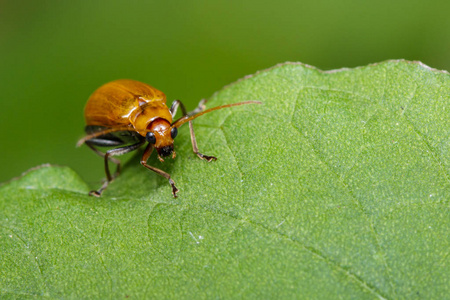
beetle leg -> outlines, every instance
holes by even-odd
[[[203,154],[199,152],[197,144],[193,127],[192,121],[189,121],[189,126],[191,139],[193,150],[194,153],[201,159],[203,159],[209,162],[215,160],[213,161],[217,160],[217,158],[213,156],[208,156]]]
[[[213,156],[208,156],[203,154],[198,151],[198,147],[197,144],[193,127],[192,121],[189,121],[189,126],[191,139],[193,150],[194,153],[201,159],[203,159],[209,162],[213,160],[217,160],[217,158]],[[171,111],[173,107],[175,112],[178,107],[180,105],[184,116],[189,115],[193,115],[198,113],[204,110],[205,106],[203,105],[205,104],[207,100],[206,99],[202,99],[199,103],[196,109],[188,113],[187,112],[185,107],[181,101],[179,100],[175,100],[172,105],[171,109]],[[171,115],[174,116],[175,114]]]
[[[148,144],[141,159],[141,165],[142,165],[152,171],[166,178],[169,182],[172,188],[172,192],[174,197],[176,198],[177,196],[178,189],[176,188],[175,183],[171,178],[170,174],[167,173],[159,169],[154,167],[147,164],[147,162],[153,150],[153,146],[152,144]]]
[[[120,173],[121,169],[121,164],[120,160],[116,159],[112,157],[108,157],[109,160],[117,165],[115,174],[114,174],[113,178],[117,177]],[[87,140],[85,144],[97,154],[102,157],[104,158],[106,154],[102,152],[89,143]]]
[[[178,108],[181,102],[180,100],[174,100],[172,103],[171,108],[169,110],[173,118],[175,116]]]
[[[208,101],[206,99],[202,99],[198,104],[196,108],[192,111],[188,112],[187,115],[191,116],[196,114],[206,109],[205,103]]]
[[[205,105],[204,105],[207,101],[206,99],[202,99],[199,103],[197,107],[192,111],[188,112],[187,111],[183,103],[179,100],[174,100],[170,109],[170,111],[173,118],[176,114],[178,107],[181,106],[183,116],[189,115],[190,116],[194,115],[204,110],[205,109]]]
[[[108,162],[108,160],[112,159],[111,155],[112,156],[116,156],[124,154],[135,150],[141,146],[145,143],[145,139],[135,144],[123,147],[108,150],[103,156],[104,156],[104,160],[106,177],[107,177],[105,182],[99,190],[95,191],[95,190],[90,192],[89,195],[100,197],[102,193],[107,187],[109,184],[115,177],[113,178],[110,173]],[[97,150],[97,151],[101,153],[101,152]]]
[[[178,100],[174,100],[172,103],[172,104],[169,110],[172,116],[173,117],[174,117],[177,111],[180,101]]]
[[[102,186],[99,190],[93,190],[89,192],[89,196],[93,196],[100,197],[104,189],[108,186],[109,182],[107,181],[105,181]]]

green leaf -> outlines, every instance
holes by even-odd
[[[218,161],[209,163],[200,160],[192,153],[187,125],[181,128],[176,147],[177,157],[162,164],[152,157],[150,164],[169,172],[180,190],[178,199],[173,198],[167,181],[139,165],[139,156],[135,156],[126,164],[123,174],[110,185],[101,198],[89,197],[87,185],[69,168],[48,166],[36,169],[0,188],[0,298],[35,298],[41,296],[56,298],[208,298],[403,299],[443,299],[450,294],[449,252],[450,138],[450,75],[414,62],[390,61],[356,69],[324,72],[302,64],[286,63],[256,74],[227,87],[213,96],[208,107],[245,100],[260,100],[264,104],[235,107],[205,115],[194,122],[199,147],[203,153],[218,156]],[[95,168],[103,168],[101,158]]]

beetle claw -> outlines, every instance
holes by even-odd
[[[177,198],[177,192],[179,191],[173,183],[172,186],[172,191],[174,198]]]
[[[94,190],[93,190],[89,192],[89,196],[101,197],[99,196],[101,196],[101,192]]]
[[[197,153],[197,155],[200,159],[207,160],[205,161],[209,162],[217,160],[217,158],[213,156],[209,156],[199,153]]]
[[[213,156],[205,156],[205,159],[209,162],[218,160],[217,159],[217,158]]]

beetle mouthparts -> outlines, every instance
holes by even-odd
[[[170,146],[165,146],[159,149],[157,149],[159,155],[163,157],[167,157],[167,156],[171,155],[174,149],[174,146],[172,145],[168,145]]]

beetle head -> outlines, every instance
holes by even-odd
[[[148,127],[148,132],[146,135],[146,140],[155,147],[158,153],[158,160],[163,161],[162,157],[166,157],[172,154],[172,158],[175,158],[174,145],[173,147],[174,139],[177,134],[177,127],[171,127],[170,122],[162,118],[158,118],[150,123]]]

